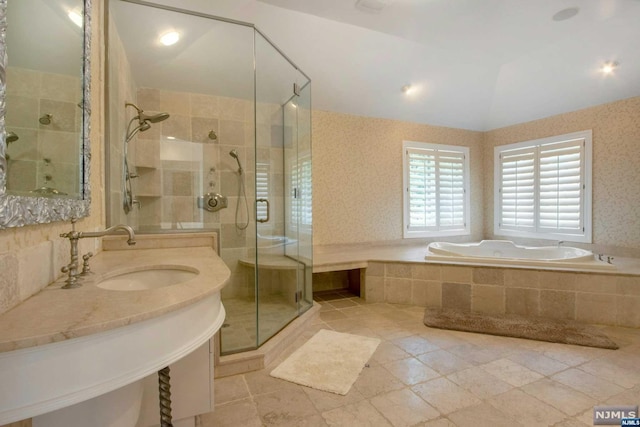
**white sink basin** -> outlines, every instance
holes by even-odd
[[[182,283],[191,279],[198,275],[198,272],[187,268],[173,267],[175,268],[155,268],[129,272],[120,274],[106,279],[98,283],[97,286],[103,289],[121,291],[131,291],[157,289]]]

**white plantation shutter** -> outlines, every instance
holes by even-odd
[[[454,152],[440,151],[438,154],[438,196],[439,204],[438,208],[439,216],[439,224],[441,228],[463,228],[465,224],[465,191],[464,154],[459,152]]]
[[[405,164],[405,237],[415,237],[433,235],[467,234],[468,196],[467,192],[468,180],[468,164],[466,156],[469,150],[465,147],[456,147],[421,143],[405,142],[404,146]]]
[[[579,140],[547,145],[539,147],[539,214],[538,225],[540,230],[567,232],[581,232],[583,227],[582,208],[583,201],[584,174],[583,157],[584,145],[583,140]]]
[[[311,160],[307,158],[301,158],[299,165],[298,187],[300,192],[299,199],[300,224],[303,226],[310,226],[312,223],[312,173]]]
[[[506,228],[516,228],[535,229],[535,219],[534,214],[536,193],[535,192],[535,148],[526,148],[519,150],[515,150],[504,153],[500,156],[501,187],[499,196],[501,201],[502,210],[501,227]]]
[[[504,146],[496,147],[496,234],[531,237],[566,239],[575,241],[590,242],[591,236],[591,208],[590,204],[591,172],[591,131],[583,131],[572,134]]]
[[[270,200],[270,195],[269,164],[261,163],[256,163],[256,199],[265,199]],[[256,219],[266,219],[268,214],[267,209],[267,204],[262,202],[256,204]]]
[[[312,224],[312,164],[310,158],[306,157],[301,157],[298,163],[294,163],[291,167],[292,187],[296,189],[296,196],[291,199],[291,224],[294,229],[298,224],[304,227],[310,227]]]
[[[435,228],[437,225],[437,215],[436,211],[437,203],[437,199],[436,158],[435,151],[409,149],[407,152],[409,165],[409,184],[408,188],[409,198],[409,229],[423,229]]]

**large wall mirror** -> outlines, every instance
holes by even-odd
[[[88,216],[90,201],[89,173],[90,147],[89,139],[90,43],[90,0],[0,0],[0,228],[65,220]]]

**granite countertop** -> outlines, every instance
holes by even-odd
[[[212,247],[182,247],[180,248],[121,250],[102,251],[90,262],[93,274],[83,279],[81,287],[73,289],[61,289],[65,279],[60,279],[12,309],[0,315],[0,353],[52,343],[106,331],[156,317],[180,309],[221,290],[230,276],[230,271]],[[95,285],[102,280],[126,272],[157,267],[167,268],[173,266],[182,266],[199,271],[197,276],[182,283],[151,290],[123,291],[104,290]]]

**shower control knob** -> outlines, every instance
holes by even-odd
[[[228,198],[218,193],[206,193],[206,194],[197,198],[197,204],[198,208],[206,210],[210,212],[215,212],[228,207]]]

